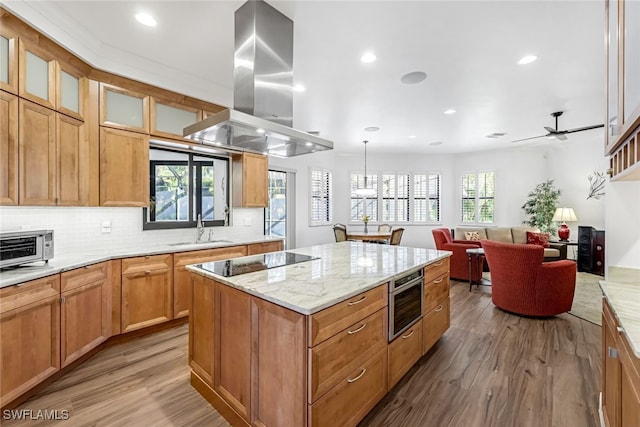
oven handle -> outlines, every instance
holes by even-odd
[[[415,285],[415,284],[419,282],[421,283],[423,280],[423,276],[421,276],[405,284],[400,287],[392,289],[391,294],[396,294],[405,290]]]

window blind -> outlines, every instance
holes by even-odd
[[[333,196],[332,195],[332,176],[330,171],[319,169],[311,169],[311,225],[331,224],[333,220],[332,213]]]

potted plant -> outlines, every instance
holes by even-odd
[[[522,222],[524,224],[539,228],[541,232],[546,232],[552,234],[556,232],[556,225],[552,220],[560,194],[560,190],[555,188],[553,180],[549,180],[537,185],[528,195],[528,199],[522,207],[528,219]]]

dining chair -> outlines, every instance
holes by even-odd
[[[392,226],[388,224],[379,224],[378,227],[378,231],[381,232],[391,232],[392,228]]]
[[[345,241],[347,240],[346,227],[339,225],[341,224],[335,224],[333,228],[336,242],[340,242]]]
[[[401,240],[404,229],[405,228],[397,228],[392,231],[390,240],[389,244],[392,245],[399,245]]]

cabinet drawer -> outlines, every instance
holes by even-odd
[[[388,290],[388,285],[384,284],[361,294],[355,296],[333,306],[327,308],[310,316],[309,327],[309,346],[311,347],[316,345],[360,320],[366,317],[382,308],[387,306]]]
[[[437,306],[439,301],[443,300],[449,296],[449,275],[448,272],[434,279],[424,283],[424,295],[423,314],[427,313]]]
[[[148,271],[170,268],[172,268],[172,254],[163,254],[161,255],[153,255],[122,259],[122,274],[138,273]]]
[[[423,317],[423,354],[427,352],[439,339],[446,331],[450,325],[450,301],[448,297],[443,301],[442,301],[432,310]]]
[[[0,315],[8,312],[37,302],[52,297],[60,298],[60,275],[53,275],[12,286],[0,288]]]
[[[266,253],[280,251],[282,250],[282,241],[275,242],[270,242],[256,243],[247,245],[247,255],[250,255]]]
[[[246,255],[246,249],[244,245],[240,246],[237,246],[221,248],[193,251],[174,254],[174,267],[178,267],[187,265],[232,258]]]
[[[381,348],[386,347],[387,317],[387,309],[381,309],[370,316],[354,324],[315,347],[309,349],[310,382],[309,397],[309,403],[314,402],[335,385],[362,362],[363,358]]]
[[[449,261],[449,257],[445,258],[428,265],[424,269],[424,284],[428,283],[436,279],[446,273],[450,272]]]
[[[390,390],[416,362],[422,355],[422,340],[423,336],[422,325],[422,319],[397,338],[388,346],[389,368],[389,380],[388,384]]]
[[[387,349],[383,348],[367,361],[352,371],[323,397],[310,407],[309,416],[309,423],[311,427],[332,426],[355,426],[375,405],[386,393],[387,387]]]
[[[85,266],[85,267],[75,269],[61,274],[61,291],[64,292],[88,284],[101,280],[105,280],[107,277],[107,262],[103,262],[97,264]]]

